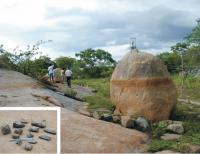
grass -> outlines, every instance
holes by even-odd
[[[109,78],[102,78],[98,79],[84,79],[74,80],[73,83],[78,85],[91,87],[97,91],[93,96],[87,96],[83,98],[89,103],[89,105],[88,107],[91,109],[106,108],[104,109],[112,110],[113,108],[110,97],[110,89]]]
[[[161,122],[157,123],[154,123],[152,127],[152,136],[153,134],[152,142],[150,143],[148,151],[151,152],[155,152],[163,150],[171,150],[179,152],[190,152],[187,145],[189,144],[200,145],[200,127],[199,123],[200,121],[200,117],[198,117],[200,112],[200,110],[199,106],[188,104],[182,103],[178,103],[174,112],[174,117],[173,115],[172,120],[183,121],[184,125],[185,132],[182,137],[176,141],[165,141],[160,139],[160,135],[161,137],[166,131],[165,129],[167,125],[164,125],[166,124]]]
[[[194,105],[185,103],[181,103],[179,102],[176,107],[171,118],[172,120],[183,121],[184,125],[185,132],[180,140],[174,141],[164,141],[159,138],[166,132],[165,128],[167,128],[165,124],[161,122],[152,124],[151,128],[152,130],[152,140],[149,146],[148,152],[155,152],[163,150],[171,150],[179,152],[190,152],[190,149],[188,148],[188,144],[200,145],[200,110],[199,106]],[[94,109],[105,108],[111,111],[113,109],[112,104],[110,98],[110,87],[108,78],[102,78],[100,79],[88,79],[74,80],[73,82],[78,85],[87,86],[91,87],[97,90],[97,93],[94,94],[96,95],[84,97],[89,104],[89,108]],[[188,77],[184,79],[183,93],[181,96],[181,79],[177,74],[171,77],[177,88],[179,98],[189,99],[196,100],[200,100],[200,79],[195,79]]]
[[[193,100],[200,101],[200,78],[194,78],[191,76],[187,76],[189,77],[184,78],[183,83],[183,88],[182,85],[182,77],[178,75],[175,75],[171,76],[171,77],[175,84],[176,85],[179,96],[179,98],[185,99],[189,99]]]

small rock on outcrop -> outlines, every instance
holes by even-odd
[[[162,140],[171,141],[177,140],[178,139],[182,137],[182,135],[175,134],[171,134],[167,133],[162,136],[161,137]]]
[[[11,130],[9,125],[6,125],[1,127],[1,131],[3,135],[6,135],[11,133]]]
[[[172,132],[179,134],[183,134],[184,133],[184,129],[182,124],[178,123],[176,124],[171,124],[167,126],[166,130]]]
[[[100,119],[104,121],[111,122],[113,122],[113,118],[112,115],[108,114],[102,114]]]
[[[135,121],[136,127],[135,125],[135,129],[136,129],[140,131],[144,131],[143,132],[148,130],[149,128],[149,124],[146,119],[142,117],[138,117]]]

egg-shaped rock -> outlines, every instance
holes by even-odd
[[[112,102],[115,107],[115,111],[114,114],[129,115],[133,117],[138,117],[142,116],[151,121],[157,121],[162,120],[169,119],[170,114],[177,101],[177,94],[176,89],[171,79],[166,67],[161,60],[157,57],[147,53],[141,52],[137,50],[132,51],[125,55],[122,59],[117,65],[112,75],[111,80],[110,90],[111,98]]]

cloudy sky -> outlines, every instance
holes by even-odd
[[[195,20],[200,17],[200,0],[0,0],[0,44],[4,44],[5,49],[10,50],[18,46],[22,48],[29,44],[33,44],[39,40],[54,40],[50,43],[46,43],[40,50],[46,55],[47,54],[53,59],[59,56],[74,56],[75,53],[88,48],[102,48],[112,53],[115,59],[120,59],[129,49],[129,41],[130,37],[137,37],[137,46],[140,50],[149,52],[155,54],[166,51],[169,51],[169,47],[179,41],[182,41],[183,37],[189,33],[196,24]]]

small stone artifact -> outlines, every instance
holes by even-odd
[[[34,126],[28,129],[30,130],[28,131],[33,132],[38,132],[39,131],[39,127],[36,127]]]
[[[25,127],[25,123],[24,125],[21,121],[17,121],[13,122],[13,128],[24,128]]]
[[[55,135],[56,133],[56,131],[50,128],[46,128],[44,131],[44,132],[49,133]]]
[[[21,119],[20,122],[24,124],[27,124],[29,122],[25,119]]]
[[[15,129],[14,133],[21,135],[23,132],[24,131],[20,128],[16,128],[18,129]]]
[[[36,140],[32,138],[33,139],[28,140],[27,142],[31,144],[36,144],[38,142]]]
[[[50,139],[52,138],[46,135],[42,135],[40,136],[39,137],[39,138],[44,140],[48,141],[52,140]]]
[[[27,143],[26,143],[24,148],[26,149],[24,150],[31,151],[33,147],[31,144]]]
[[[11,129],[10,129],[9,125],[6,125],[1,127],[1,131],[3,135],[6,135],[11,133]]]
[[[12,137],[14,139],[19,139],[20,135],[16,134],[13,134]]]
[[[28,138],[33,138],[35,136],[29,132],[26,136]]]
[[[41,122],[32,122],[31,125],[34,126],[41,128],[45,128],[46,126],[46,120],[42,120]]]

